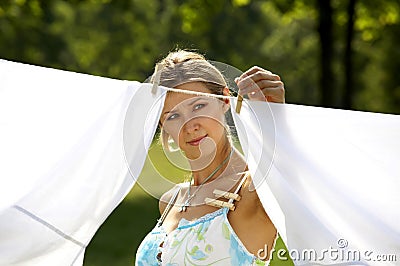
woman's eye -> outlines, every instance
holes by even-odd
[[[167,120],[172,120],[178,117],[180,115],[176,114],[171,114],[173,115],[168,116]]]
[[[193,108],[193,110],[198,110],[204,107],[206,105],[204,104],[196,104]]]

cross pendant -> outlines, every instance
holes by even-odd
[[[186,212],[187,208],[187,204],[185,203],[186,204],[182,205],[179,211],[180,212]]]

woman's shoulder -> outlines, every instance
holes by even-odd
[[[254,211],[254,208],[260,209],[264,210],[264,209],[259,198],[252,178],[250,174],[246,172],[247,176],[246,179],[242,186],[240,190],[241,202],[243,206],[246,206],[246,209],[250,209]],[[251,207],[251,208],[248,207],[252,206]]]

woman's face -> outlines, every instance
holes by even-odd
[[[214,153],[214,154],[227,144],[227,135],[226,137],[224,114],[229,108],[228,104],[216,98],[204,96],[200,96],[174,92],[168,92],[165,101],[160,120],[163,130],[170,135],[173,139],[184,152],[187,158],[192,159],[197,159],[202,155]],[[178,89],[207,93],[212,93],[206,86],[206,83],[198,82],[191,82],[175,87]]]

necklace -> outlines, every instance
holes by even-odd
[[[187,198],[186,200],[181,207],[179,212],[185,212],[190,205],[191,200],[195,197],[196,193],[200,190],[203,185],[214,176],[231,157],[233,153],[233,148],[231,148],[230,154],[226,157],[222,163],[216,167],[210,175],[206,178],[204,180],[193,193],[192,195],[191,192],[191,185],[193,178],[193,174],[190,181],[188,190],[187,194]]]

